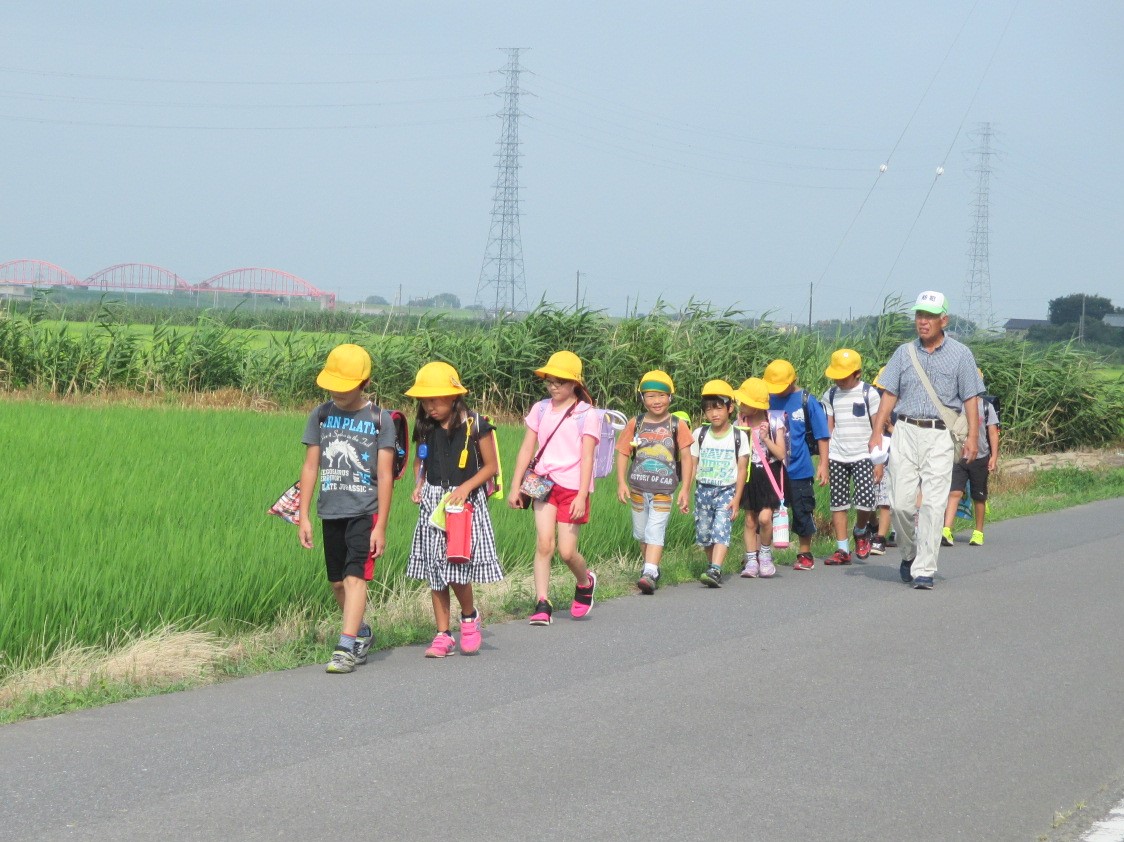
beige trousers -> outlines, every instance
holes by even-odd
[[[922,428],[903,422],[895,426],[890,455],[891,502],[893,523],[902,560],[912,559],[911,576],[933,577],[937,571],[937,562],[945,510],[950,490],[954,456],[954,444],[948,430]],[[919,490],[922,496],[920,511],[916,503]]]

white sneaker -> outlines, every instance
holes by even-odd
[[[758,561],[755,557],[754,559],[747,561],[740,575],[743,578],[757,578],[759,574],[759,566]]]
[[[759,558],[759,572],[758,574],[760,578],[770,578],[775,575],[776,569],[771,557],[770,555],[763,558]]]

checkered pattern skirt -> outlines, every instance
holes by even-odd
[[[426,581],[432,590],[446,590],[450,584],[462,584],[495,582],[503,578],[486,496],[481,488],[476,489],[467,497],[474,507],[472,522],[472,557],[470,562],[452,564],[447,561],[446,532],[430,523],[430,517],[446,491],[443,487],[426,483],[423,488],[418,520],[415,530],[406,572],[409,578]]]

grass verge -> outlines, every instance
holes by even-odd
[[[61,647],[47,663],[9,677],[0,687],[0,724],[55,715],[129,699],[181,690],[229,679],[327,661],[338,629],[338,618],[310,607],[288,612],[267,628],[248,628],[240,634],[203,628],[166,627],[156,632],[126,640],[110,651],[80,646]],[[1057,469],[1012,477],[1000,475],[993,479],[990,522],[1049,512],[1097,500],[1124,496],[1124,469],[1100,470]],[[434,632],[429,595],[423,584],[402,579],[372,589],[368,617],[374,629],[377,648],[386,648],[427,642]],[[477,587],[477,601],[487,624],[525,617],[534,593],[530,573],[516,573],[503,582]],[[598,599],[609,599],[634,592],[638,560],[618,554],[592,561],[599,575]],[[701,551],[695,547],[668,551],[660,568],[663,586],[695,581],[706,565]],[[572,597],[572,579],[565,570],[556,568],[550,598],[563,611]],[[829,537],[819,537],[812,546],[817,556],[831,554],[833,543]],[[731,557],[739,558],[740,529],[736,525]],[[777,562],[791,565],[795,549],[780,552]]]

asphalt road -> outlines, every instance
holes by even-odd
[[[352,676],[331,676],[311,667],[0,728],[0,837],[7,839],[463,839],[1027,840],[1069,838],[1119,801],[1124,777],[1124,579],[1121,556],[1124,498],[988,527],[986,547],[942,549],[936,589],[917,592],[899,583],[897,551],[850,567],[781,572],[773,581],[734,580],[719,591],[690,585],[598,604],[587,621],[572,622],[565,610],[549,629],[514,623],[486,628],[481,654],[426,661],[419,646],[379,653]],[[1080,804],[1080,819],[1055,832],[1053,817]]]

